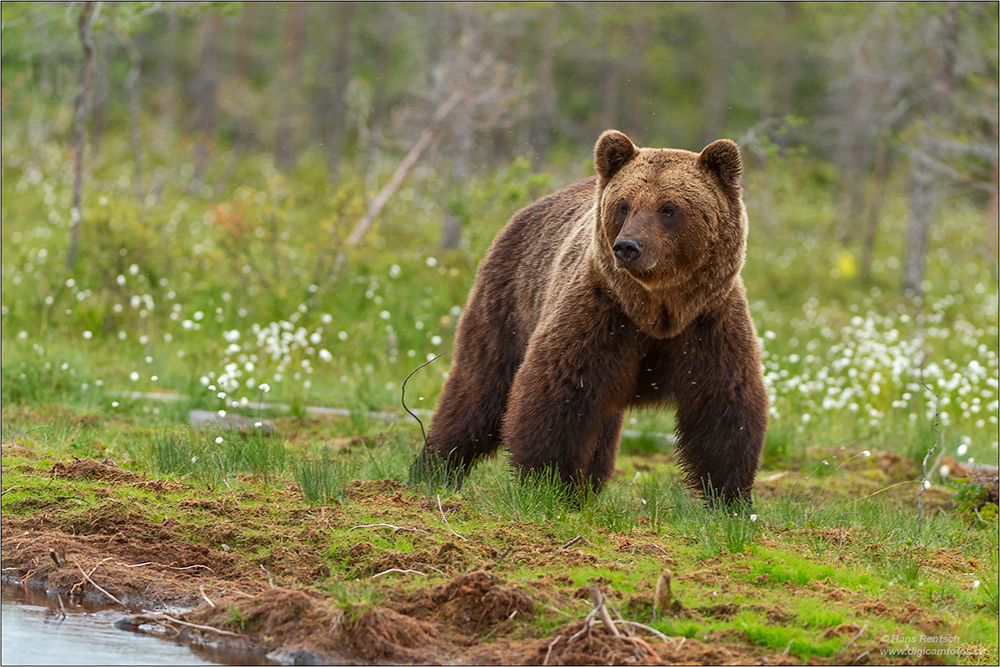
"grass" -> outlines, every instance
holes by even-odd
[[[907,216],[902,183],[891,183],[870,277],[847,271],[861,254],[857,243],[842,245],[827,231],[836,211],[828,188],[786,157],[748,168],[746,196],[752,226],[744,277],[761,343],[772,415],[760,475],[753,508],[711,509],[684,488],[667,437],[674,430],[670,412],[629,412],[616,476],[600,495],[571,499],[549,474],[520,480],[501,455],[474,468],[460,489],[440,469],[411,481],[411,464],[422,443],[412,421],[390,423],[372,413],[400,411],[399,387],[411,369],[450,346],[477,265],[493,236],[516,209],[585,173],[585,156],[561,174],[535,174],[526,159],[474,177],[467,186],[471,224],[458,251],[437,251],[440,176],[419,168],[361,248],[338,254],[368,195],[359,179],[347,178],[330,191],[306,159],[294,174],[279,174],[266,156],[247,156],[228,192],[206,199],[168,183],[161,203],[137,205],[118,179],[130,170],[122,137],[109,136],[84,192],[84,250],[74,272],[63,269],[70,152],[62,145],[31,146],[23,136],[5,136],[3,146],[1,391],[4,521],[44,521],[48,529],[98,533],[127,525],[154,541],[168,516],[176,539],[218,550],[225,543],[244,574],[265,565],[281,583],[319,590],[356,618],[401,588],[440,583],[445,576],[370,578],[382,570],[419,560],[452,575],[481,565],[537,594],[548,606],[518,632],[539,637],[588,609],[574,592],[596,581],[622,594],[615,605],[670,635],[737,643],[749,650],[831,661],[856,632],[836,627],[869,624],[857,650],[879,650],[871,638],[899,632],[918,637],[926,624],[986,646],[996,660],[998,549],[995,505],[982,505],[983,489],[932,471],[923,528],[916,531],[917,465],[935,438],[933,389],[940,397],[940,451],[959,462],[997,463],[998,323],[996,282],[972,243],[985,233],[986,221],[977,202],[956,201],[935,221],[925,295],[917,300],[899,293]],[[173,485],[158,490],[103,480],[52,477],[54,463],[102,458]],[[675,572],[678,596],[691,610],[738,604],[735,615],[651,618],[651,590],[666,565]],[[278,435],[194,429],[186,421],[192,408],[274,420]],[[449,365],[447,356],[416,373],[407,384],[407,403],[427,422]],[[306,410],[314,405],[349,409],[350,418],[316,417]],[[352,527],[376,522],[421,529],[424,533]],[[173,400],[134,397],[132,392],[165,394]],[[181,162],[183,154],[163,154],[157,161]],[[911,602],[920,612],[898,620]]]

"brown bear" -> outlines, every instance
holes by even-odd
[[[610,129],[602,134],[595,147],[596,176],[575,183],[517,212],[495,239],[482,263],[456,332],[453,361],[422,452],[412,471],[441,463],[459,485],[472,463],[506,445],[514,464],[525,472],[553,468],[565,484],[600,490],[613,472],[625,412],[629,407],[671,405],[676,409],[677,449],[691,485],[726,500],[749,499],[767,427],[767,398],[763,383],[759,348],[740,273],[744,262],[747,221],[741,191],[742,163],[737,145],[729,140],[715,141],[698,154],[684,150],[637,148],[625,134]]]

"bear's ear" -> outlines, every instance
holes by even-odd
[[[739,149],[736,143],[728,139],[721,139],[712,143],[703,149],[697,160],[698,165],[714,173],[718,176],[724,187],[731,188],[739,185],[742,175],[742,164]]]
[[[607,130],[600,136],[595,147],[595,164],[596,170],[602,181],[602,184],[606,184],[618,170],[637,154],[638,150],[629,138],[623,133],[616,130]]]

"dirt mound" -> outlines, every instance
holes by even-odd
[[[450,624],[466,635],[482,634],[493,630],[497,625],[511,617],[515,613],[527,617],[534,613],[534,604],[532,599],[519,590],[502,585],[498,578],[482,570],[478,570],[458,577],[433,588],[418,591],[392,605],[399,612],[418,619],[435,619]]]
[[[435,570],[448,575],[464,572],[476,564],[485,562],[496,555],[495,550],[487,547],[464,546],[456,542],[447,542],[438,547],[432,547],[407,551],[390,550],[384,551],[376,550],[371,543],[366,541],[357,543],[343,553],[347,565],[351,567],[346,578],[367,578],[392,569],[415,569],[425,573]]]
[[[403,663],[437,662],[447,651],[455,646],[454,639],[447,638],[441,628],[435,624],[415,619],[390,609],[379,607],[361,617],[351,633],[351,642],[355,651],[367,660],[376,660]]]
[[[109,599],[108,593],[130,607],[154,604],[196,604],[200,599],[199,587],[237,574],[229,554],[181,541],[152,542],[121,532],[110,534],[73,535],[57,530],[37,530],[34,521],[5,518],[2,534],[4,574],[26,584],[61,591],[86,599]],[[229,580],[226,585],[213,587],[212,595],[223,595],[229,585],[255,591],[258,583]]]
[[[712,646],[693,639],[672,638],[667,642],[636,632],[631,638],[624,635],[613,636],[598,624],[588,628],[584,620],[560,627],[552,636],[531,642],[520,663],[527,665],[630,665],[685,664],[693,665],[732,664],[753,665],[784,664],[789,661],[777,655],[765,656],[748,653],[736,644],[713,642]]]
[[[349,499],[354,500],[390,495],[398,491],[402,488],[402,484],[396,480],[390,479],[384,479],[382,480],[357,480],[351,481],[346,490],[347,495]]]
[[[170,483],[164,480],[149,479],[142,475],[121,469],[110,459],[106,458],[100,461],[75,459],[69,462],[57,462],[52,466],[51,474],[56,477],[61,477],[76,480],[104,480],[113,483],[126,483],[140,486],[153,490],[162,490],[168,487]]]
[[[411,663],[434,663],[445,653],[469,642],[450,635],[446,628],[436,623],[421,621],[384,607],[376,607],[355,618],[317,592],[277,588],[253,597],[231,600],[228,605],[204,606],[181,618],[183,622],[225,630],[221,641],[236,645],[256,646],[268,652],[271,659],[288,664],[362,664],[374,662]],[[220,633],[205,629],[195,631],[201,640],[218,642]]]

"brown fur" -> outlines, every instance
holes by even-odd
[[[727,500],[749,497],[766,431],[767,402],[762,380],[759,349],[741,278],[747,225],[740,189],[741,166],[738,148],[729,140],[716,141],[699,154],[679,149],[637,149],[623,133],[608,130],[595,147],[596,176],[567,187],[516,213],[494,241],[481,266],[457,330],[453,363],[437,407],[424,452],[413,471],[437,459],[460,479],[478,458],[492,455],[503,442],[522,471],[555,467],[564,483],[601,487],[612,474],[626,408],[670,404],[676,408],[679,453],[692,486],[710,488]],[[642,253],[627,262],[615,254],[622,239]]]

